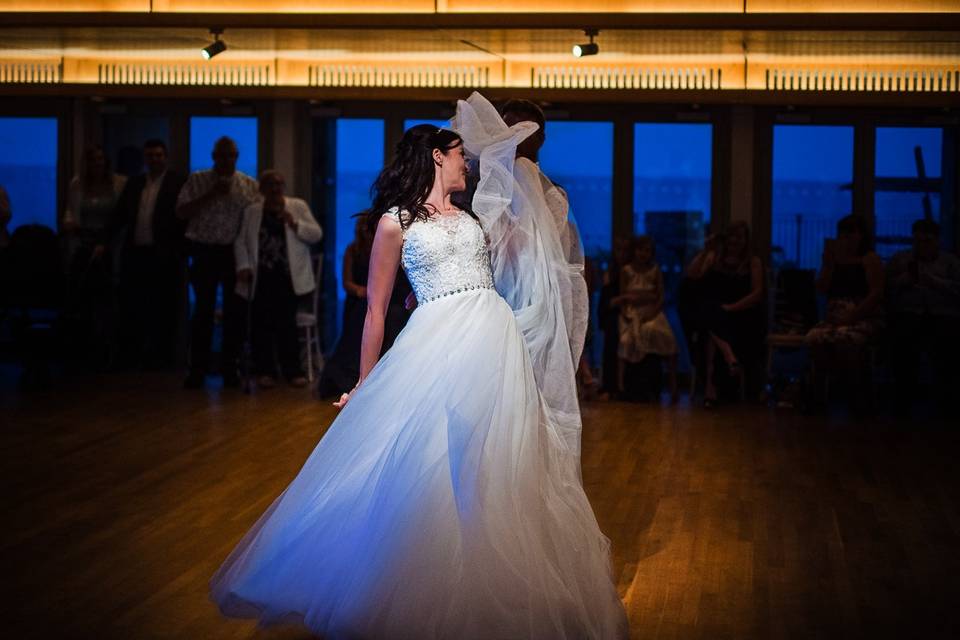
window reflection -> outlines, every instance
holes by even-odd
[[[13,216],[9,228],[10,232],[24,224],[40,224],[57,229],[57,160],[58,154],[57,137],[58,123],[56,118],[8,118],[0,118],[0,183],[7,191]]]
[[[801,268],[815,269],[819,267],[824,239],[835,235],[836,221],[852,212],[853,147],[854,131],[852,126],[796,125],[775,125],[774,130],[771,258],[775,266],[793,266]]]
[[[876,251],[882,257],[887,258],[911,245],[911,226],[917,219],[928,217],[940,223],[941,213],[942,170],[941,165],[943,131],[939,128],[903,127],[878,127],[876,131],[875,179],[874,207],[876,219]]]
[[[258,173],[257,117],[190,117],[190,172],[212,168],[211,154],[215,141],[222,136],[228,136],[236,142],[239,150],[239,157],[237,161],[237,169],[251,177],[256,178]]]

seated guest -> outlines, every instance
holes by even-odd
[[[121,358],[126,365],[169,366],[174,364],[176,334],[183,290],[185,286],[185,259],[183,255],[184,224],[175,214],[177,198],[186,177],[167,168],[167,148],[163,141],[154,139],[146,142],[143,149],[143,160],[147,173],[129,178],[121,194],[104,242],[119,231],[124,230],[120,252]]]
[[[817,289],[826,296],[825,318],[808,332],[805,340],[811,347],[816,372],[836,373],[852,387],[855,397],[860,396],[870,383],[862,377],[870,372],[864,361],[866,345],[877,341],[883,328],[882,304],[884,285],[883,265],[876,253],[872,251],[866,223],[861,216],[848,215],[837,223],[837,239],[825,239],[821,267],[817,282]],[[820,397],[814,401],[823,401],[824,376],[817,376]]]
[[[318,388],[320,397],[336,396],[349,391],[356,385],[359,375],[361,341],[367,308],[367,285],[370,256],[373,240],[373,232],[366,217],[362,216],[356,221],[354,241],[345,250],[343,262],[343,287],[346,293],[340,336],[333,354],[326,362]],[[385,319],[384,336],[381,354],[387,351],[405,325],[409,315],[405,305],[405,300],[412,290],[403,270],[399,268]]]
[[[625,374],[629,366],[642,364],[649,356],[653,356],[659,371],[660,358],[666,358],[669,364],[671,400],[676,403],[677,397],[676,362],[677,344],[671,328],[663,312],[664,302],[664,287],[662,273],[654,258],[655,253],[653,240],[648,236],[641,236],[633,239],[631,261],[624,265],[620,279],[621,293],[611,302],[620,308],[618,330],[619,338],[618,355],[619,359],[618,380],[619,391],[628,398],[651,397],[650,390],[625,388]]]
[[[284,196],[285,182],[279,171],[269,170],[260,175],[259,188],[264,200],[250,205],[244,210],[239,234],[234,244],[237,273],[237,294],[252,304],[250,335],[252,344],[253,366],[260,388],[275,387],[276,365],[273,352],[276,345],[283,375],[292,386],[301,387],[307,384],[301,364],[296,316],[300,297],[312,292],[316,285],[309,246],[322,240],[322,232],[305,201]]]
[[[762,261],[750,251],[749,226],[744,222],[735,222],[729,226],[719,238],[711,238],[688,266],[687,277],[698,282],[698,304],[701,325],[706,334],[706,369],[704,406],[710,408],[716,405],[718,398],[714,362],[718,352],[726,365],[730,377],[743,384],[742,360],[753,359],[762,351],[764,312],[763,306],[764,282]]]
[[[956,388],[958,366],[960,366],[960,338],[957,331],[960,326],[960,259],[940,249],[940,226],[932,220],[920,219],[912,226],[913,244],[911,249],[899,252],[892,257],[887,268],[887,298],[888,302],[891,354],[897,394],[897,408],[903,410],[909,407],[917,391],[918,359],[921,354],[927,355],[933,366],[937,399],[945,409],[957,406],[950,393]]]

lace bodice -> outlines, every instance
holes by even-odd
[[[444,296],[470,290],[493,287],[489,255],[483,231],[477,222],[463,211],[453,215],[438,216],[427,221],[416,221],[404,230],[401,261],[419,304],[423,304]],[[391,210],[384,214],[398,221],[397,210]]]

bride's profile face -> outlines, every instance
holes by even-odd
[[[445,185],[448,193],[464,191],[466,187],[466,166],[463,145],[461,144],[442,153],[441,164],[436,168],[441,174],[442,184]]]

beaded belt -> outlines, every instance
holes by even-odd
[[[471,286],[463,287],[435,295],[422,301],[418,301],[418,305],[425,304],[436,300],[440,298],[456,294],[475,290],[486,289],[492,289],[494,288],[492,284],[482,284]]]

